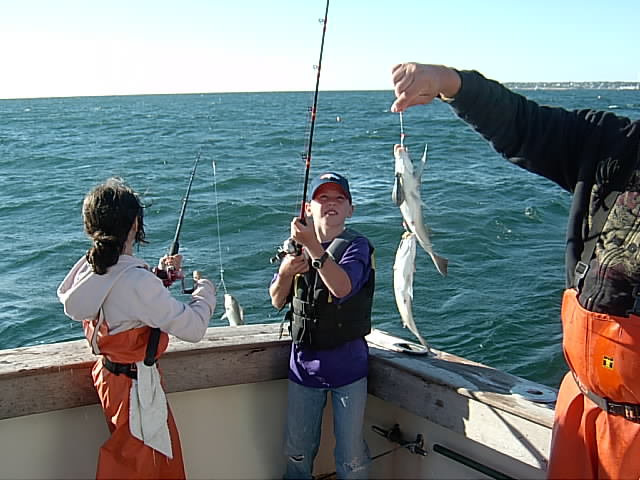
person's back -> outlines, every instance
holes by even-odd
[[[209,281],[198,277],[191,303],[187,305],[173,298],[160,280],[143,261],[133,256],[133,244],[144,241],[143,207],[132,190],[120,182],[111,180],[91,191],[84,200],[83,211],[85,231],[93,240],[92,247],[74,266],[58,288],[58,295],[67,315],[83,324],[85,334],[95,354],[100,355],[92,370],[92,377],[103,408],[111,436],[100,449],[96,478],[184,478],[185,474],[178,432],[164,395],[156,360],[167,348],[170,333],[188,341],[199,341],[204,334],[215,305],[215,288]],[[180,270],[180,255],[162,258],[162,265]]]

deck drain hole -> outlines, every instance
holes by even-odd
[[[542,385],[533,385],[530,383],[523,382],[515,385],[510,389],[510,392],[527,400],[539,403],[550,403],[555,402],[557,395],[557,391]]]
[[[407,342],[398,342],[393,345],[400,351],[406,353],[418,355],[422,355],[430,353],[429,348],[419,344]]]

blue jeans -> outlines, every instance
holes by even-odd
[[[313,463],[319,447],[323,414],[328,391],[332,391],[332,399],[334,430],[336,445],[334,453],[335,458],[337,479],[367,479],[370,461],[369,451],[363,436],[364,413],[367,399],[367,377],[339,388],[313,388],[300,385],[292,381],[288,381],[288,407],[285,450],[287,459],[285,479],[312,479]]]

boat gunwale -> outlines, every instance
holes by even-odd
[[[452,390],[460,396],[459,402],[476,401],[551,429],[553,421],[552,405],[535,403],[510,393],[510,388],[520,382],[538,385],[515,376],[457,356],[435,350],[433,355],[413,355],[394,351],[394,344],[406,341],[375,329],[367,338],[370,348],[369,393],[437,423],[437,412],[446,407],[442,399]],[[191,343],[172,338],[169,348],[160,361],[167,393],[282,379],[287,379],[290,339],[287,335],[280,338],[280,324],[259,324],[234,327],[210,327],[201,342]],[[0,397],[0,419],[10,418],[98,403],[98,398],[91,380],[90,370],[96,359],[85,340],[65,342],[0,351],[0,390],[9,393]]]

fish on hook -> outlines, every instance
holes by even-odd
[[[226,318],[230,326],[235,326],[244,325],[244,312],[235,298],[231,294],[225,293],[224,296],[224,304],[225,312],[221,318],[222,321]]]
[[[398,310],[404,327],[409,329],[418,339],[422,345],[430,351],[429,345],[421,335],[415,322],[412,311],[413,291],[413,285],[415,269],[416,245],[416,234],[405,231],[397,250],[393,267],[393,286],[394,294]]]
[[[409,155],[408,148],[397,143],[394,147],[395,169],[395,181],[392,194],[392,200],[400,209],[406,228],[416,235],[417,241],[430,256],[439,273],[446,277],[449,260],[436,254],[433,249],[428,229],[424,222],[422,212],[421,187],[422,175],[427,161],[427,145],[425,149],[419,165],[415,167]]]

